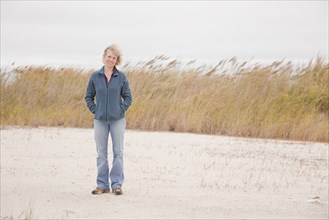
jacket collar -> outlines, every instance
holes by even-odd
[[[114,66],[113,71],[113,76],[115,76],[119,75],[119,73],[118,69]],[[98,73],[104,75],[104,66],[102,66],[102,67],[99,71],[98,69]]]

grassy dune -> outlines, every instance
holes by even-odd
[[[287,139],[328,142],[329,120],[329,64],[320,58],[306,66],[295,66],[290,63],[280,61],[267,65],[240,63],[234,59],[222,61],[214,66],[201,66],[193,67],[192,62],[184,65],[175,60],[170,61],[162,56],[138,65],[127,64],[121,68],[128,76],[133,95],[133,104],[127,113],[127,129],[133,129],[186,132],[252,137]],[[1,69],[0,81],[1,85],[1,125],[55,126],[92,127],[92,115],[85,106],[84,95],[87,82],[92,70],[27,66],[14,69],[10,71],[5,68]],[[229,65],[231,73],[228,74],[224,67]]]

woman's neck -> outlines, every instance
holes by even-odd
[[[108,67],[104,66],[104,73],[109,76],[112,75],[114,68],[115,67],[110,68],[112,67]]]

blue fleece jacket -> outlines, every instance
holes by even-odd
[[[86,104],[90,111],[94,114],[94,118],[98,120],[105,121],[119,120],[125,117],[125,113],[131,104],[132,102],[132,97],[130,88],[128,80],[125,74],[115,68],[108,85],[108,87],[106,86],[106,82],[104,78],[104,65],[100,70],[96,71],[91,75],[87,85],[85,97]],[[96,104],[95,101],[95,96],[96,98]]]

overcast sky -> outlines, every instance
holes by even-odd
[[[159,55],[165,55],[174,58],[216,62],[236,56],[239,59],[274,60],[307,60],[320,55],[328,59],[328,1],[232,1],[180,1],[122,1],[118,2],[96,1],[1,1],[1,66],[6,66],[15,60],[15,65],[68,65],[73,64],[96,67],[102,64],[101,59],[104,48],[111,43],[117,43],[123,52],[124,60],[133,61],[149,59]]]

